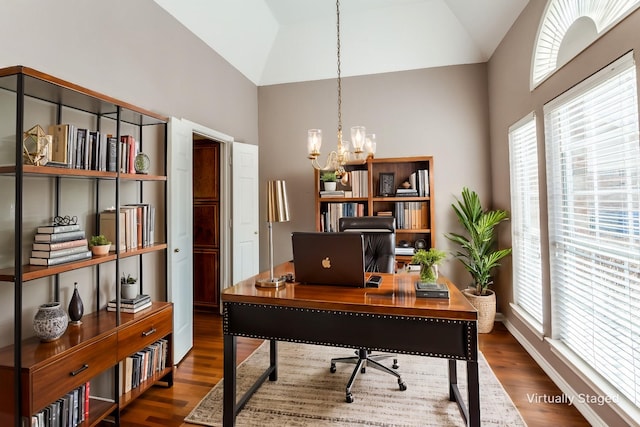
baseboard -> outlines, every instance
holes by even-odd
[[[543,356],[525,338],[504,316],[501,316],[501,321],[516,340],[521,344],[528,353],[563,393],[568,396],[577,396],[578,394]],[[601,425],[607,425],[594,410],[585,402],[580,402],[577,398],[573,404],[576,408],[585,418],[590,424],[596,426]]]

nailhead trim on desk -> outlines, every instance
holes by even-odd
[[[330,310],[309,309],[305,308],[250,303],[226,302],[223,305],[223,333],[228,335],[229,329],[228,319],[229,315],[228,310],[230,305],[239,306],[251,307],[274,310],[282,310],[311,313],[326,313],[337,316],[371,317],[379,319],[389,319],[409,321],[463,325],[466,327],[466,335],[467,357],[457,355],[426,352],[408,351],[378,347],[368,347],[368,350],[377,351],[390,351],[401,354],[410,354],[423,356],[464,360],[474,360],[471,356],[473,353],[472,348],[475,341],[474,330],[474,321],[411,316],[404,316]],[[275,336],[268,336],[256,334],[248,334],[242,333],[233,335],[252,338],[263,339],[273,339],[277,340],[280,338],[285,341],[337,347],[343,347],[347,346],[324,341],[284,338]]]

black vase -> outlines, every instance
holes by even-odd
[[[82,318],[84,309],[82,301],[79,294],[77,286],[77,281],[74,284],[74,291],[71,299],[69,304],[68,311],[69,317],[71,321],[70,324],[74,325],[78,325],[82,323],[80,319]]]

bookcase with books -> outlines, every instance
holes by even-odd
[[[26,67],[17,66],[0,69],[0,200],[3,211],[11,213],[0,227],[4,242],[13,242],[0,251],[0,326],[5,331],[0,340],[0,425],[7,426],[93,426],[105,422],[120,424],[120,410],[154,384],[171,386],[173,381],[173,306],[165,301],[167,284],[166,203],[166,117]],[[34,336],[31,325],[38,307],[54,301],[64,308],[69,306],[74,283],[78,283],[85,310],[80,322],[69,324],[61,337],[49,342]],[[111,251],[105,256],[93,256],[88,245],[90,236],[107,233],[111,237]],[[126,301],[120,293],[120,278],[124,274],[136,276],[138,289],[136,299]],[[128,359],[139,359],[136,369],[127,371]],[[115,221],[115,212],[120,212],[121,220]]]
[[[336,190],[324,192],[320,178],[322,172],[315,170],[315,194],[316,230],[329,232],[338,231],[338,218],[345,216],[393,216],[396,220],[396,260],[402,264],[409,263],[417,242],[418,246],[423,245],[427,249],[435,246],[433,182],[433,158],[429,156],[395,158],[368,158],[365,163],[345,165],[348,175],[346,179],[339,180]]]

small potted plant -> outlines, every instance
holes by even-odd
[[[111,243],[105,236],[101,234],[102,235],[96,235],[91,237],[89,243],[91,249],[94,256],[100,256],[107,255],[110,249]]]
[[[429,250],[419,249],[412,255],[411,263],[420,265],[420,281],[423,283],[435,283],[438,276],[437,265],[446,258],[446,252],[431,247]]]
[[[138,293],[136,283],[137,279],[129,274],[125,277],[124,272],[121,278],[121,298],[126,299],[135,299]]]
[[[321,175],[321,179],[323,182],[325,192],[326,191],[335,191],[336,189],[337,181],[337,177],[335,171],[331,171],[329,172],[325,172]]]

